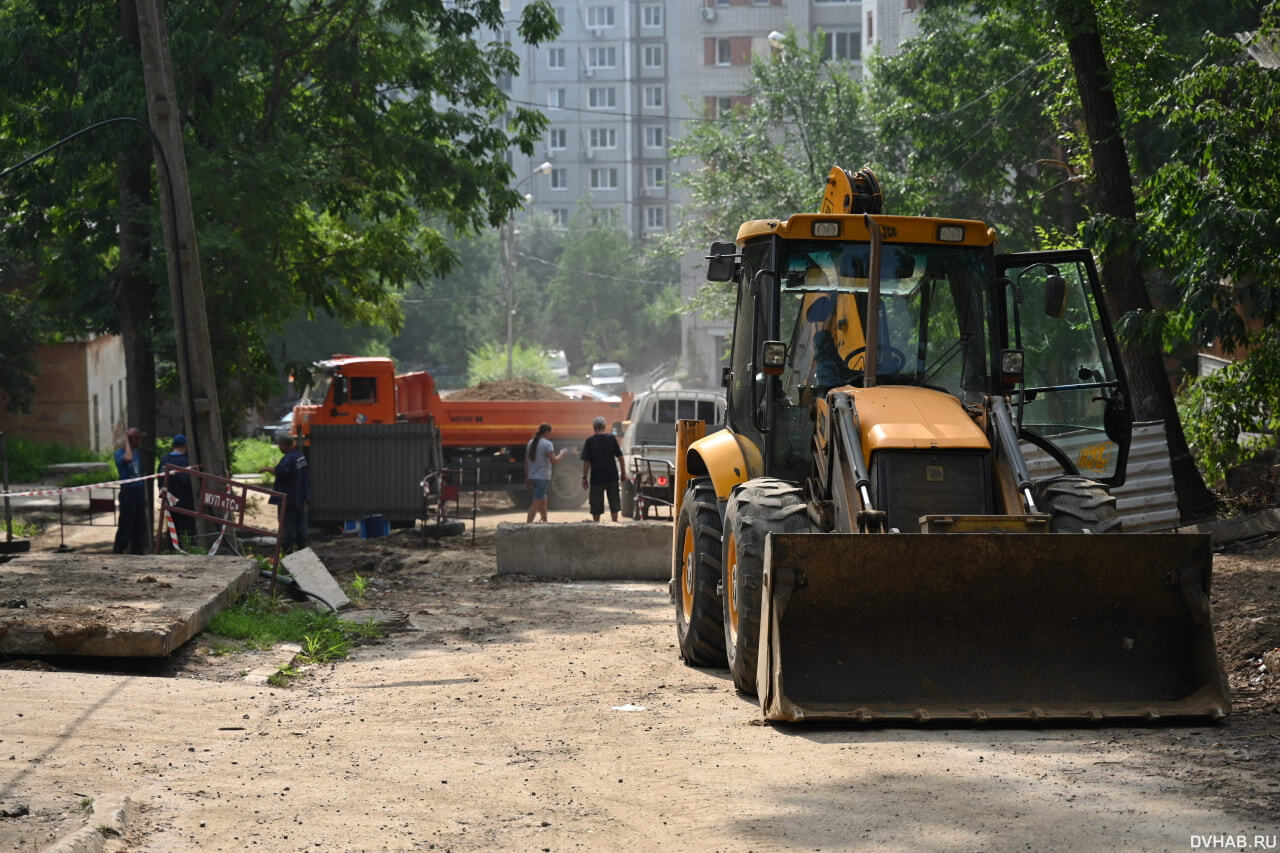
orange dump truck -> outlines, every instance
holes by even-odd
[[[477,476],[480,489],[509,491],[519,501],[525,492],[524,449],[540,423],[553,424],[552,440],[557,448],[578,448],[593,433],[592,420],[601,415],[611,424],[623,420],[630,406],[630,395],[615,403],[571,400],[450,400],[439,395],[433,377],[425,371],[397,375],[389,358],[337,355],[316,365],[315,380],[294,409],[294,433],[306,439],[312,426],[419,422],[433,422],[439,429],[445,468],[462,468],[467,487]],[[555,468],[548,501],[553,508],[571,508],[581,505],[586,495],[580,484],[581,465],[566,460]]]

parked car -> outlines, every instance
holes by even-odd
[[[272,423],[263,425],[260,433],[263,437],[275,442],[279,437],[292,434],[293,420],[293,413],[291,409],[280,419]]]
[[[589,376],[589,381],[592,386],[611,393],[621,393],[626,390],[627,377],[621,365],[616,362],[602,362],[593,364]]]
[[[569,376],[569,368],[566,355],[563,350],[546,350],[544,354],[552,373],[556,379],[563,380],[567,380]]]
[[[619,395],[607,392],[590,385],[578,384],[558,386],[555,390],[575,400],[594,400],[604,402],[617,402],[621,399]]]

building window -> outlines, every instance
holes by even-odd
[[[594,168],[590,170],[590,188],[594,190],[616,190],[618,187],[618,168]]]
[[[566,66],[566,53],[564,47],[554,47],[548,49],[547,58],[548,56],[548,68],[553,70],[558,69],[564,69]]]
[[[565,227],[568,225],[569,215],[568,209],[562,208],[552,208],[550,212],[554,224],[558,227]]]
[[[732,58],[732,43],[730,39],[726,38],[719,38],[715,40],[715,49],[716,51],[715,64],[719,66],[727,66],[731,64]]]
[[[661,166],[647,166],[644,171],[644,184],[646,189],[661,189],[665,184],[665,167]]]
[[[663,23],[662,13],[663,9],[658,5],[646,5],[641,7],[642,17],[642,26],[645,28],[660,28]]]
[[[551,190],[565,190],[568,188],[567,175],[567,169],[563,168],[553,168],[549,174],[549,185]]]
[[[548,90],[548,97],[547,99],[548,107],[552,109],[561,109],[565,108],[566,102],[566,90],[562,88],[558,88]]]
[[[666,226],[665,208],[661,207],[647,207],[645,210],[645,228],[648,230],[663,230]]]
[[[644,101],[645,108],[662,108],[664,104],[664,90],[662,86],[646,86],[643,93]]]
[[[615,11],[613,7],[605,6],[589,6],[587,9],[586,24],[588,28],[610,28],[614,26],[615,22]]]
[[[827,32],[823,34],[823,60],[834,60],[855,61],[860,59],[860,46],[859,33],[855,30]]]
[[[616,90],[614,87],[593,87],[588,90],[588,106],[592,109],[613,109],[617,107]]]
[[[563,150],[567,148],[567,133],[565,128],[550,128],[548,135],[548,147],[553,150]]]
[[[616,135],[616,129],[612,128],[591,128],[589,131],[589,148],[594,150],[601,149],[615,149],[617,146]]]
[[[645,127],[644,133],[644,144],[645,148],[654,149],[665,149],[665,127],[658,125]]]
[[[616,67],[616,47],[591,47],[588,51],[588,67],[593,69],[602,68],[612,68]]]
[[[708,99],[712,117],[728,115],[732,112],[733,106],[733,100],[731,96],[717,96]]]
[[[659,69],[663,67],[663,45],[646,45],[643,49],[643,54],[642,63],[644,68],[649,69]]]
[[[610,207],[611,208],[597,209],[592,211],[590,217],[592,224],[597,225],[607,225],[612,226],[617,224],[619,220],[619,213],[616,208]]]

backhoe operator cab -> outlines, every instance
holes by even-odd
[[[1092,256],[1085,250],[995,256],[995,233],[978,221],[806,214],[783,221],[748,221],[740,230],[741,251],[731,244],[715,244],[707,277],[738,282],[738,301],[731,366],[727,372],[728,420],[735,432],[758,449],[762,474],[800,482],[811,476],[813,431],[796,427],[811,420],[829,389],[840,387],[910,386],[939,393],[915,398],[919,419],[881,424],[877,449],[989,450],[982,418],[985,397],[1008,396],[1016,436],[1045,450],[1070,474],[1079,474],[1113,487],[1123,482],[1131,424],[1124,381],[1108,320],[1099,307],[1100,292]],[[1018,508],[997,506],[991,485],[949,508],[930,505],[931,512],[1019,512]],[[891,511],[890,526],[905,531],[918,529],[917,520]],[[873,259],[872,221],[880,244],[877,286],[871,287]]]

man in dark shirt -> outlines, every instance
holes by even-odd
[[[193,488],[190,475],[185,472],[170,472],[165,479],[165,465],[183,468],[190,468],[190,461],[187,452],[187,441],[184,434],[176,434],[173,439],[171,451],[161,458],[156,471],[162,475],[161,482],[163,487],[166,483],[169,494],[174,500],[173,505],[188,510],[194,510]],[[195,536],[195,517],[175,512],[169,513],[180,541],[189,540]],[[168,498],[162,494],[163,505],[168,505]]]
[[[622,482],[628,482],[625,460],[616,437],[607,431],[605,418],[597,416],[593,422],[594,434],[585,441],[580,457],[584,463],[582,484],[584,488],[589,488],[589,503],[593,521],[598,522],[603,511],[604,499],[607,494],[612,520],[617,523],[620,503],[619,476]],[[618,462],[615,468],[614,459]]]
[[[123,554],[127,551],[138,556],[145,552],[148,538],[147,505],[147,484],[140,480],[142,476],[140,456],[142,433],[135,428],[128,428],[121,447],[114,452],[114,459],[119,479],[136,481],[122,484],[119,489],[119,505],[118,526],[113,545],[113,554]]]
[[[295,439],[287,434],[277,438],[277,444],[284,456],[274,468],[264,467],[260,471],[276,475],[272,490],[284,493],[286,497],[282,511],[279,515],[281,526],[281,548],[286,551],[299,550],[307,546],[307,508],[310,498],[310,480],[307,458],[295,445]],[[272,497],[269,502],[277,505],[281,504],[280,498]]]

